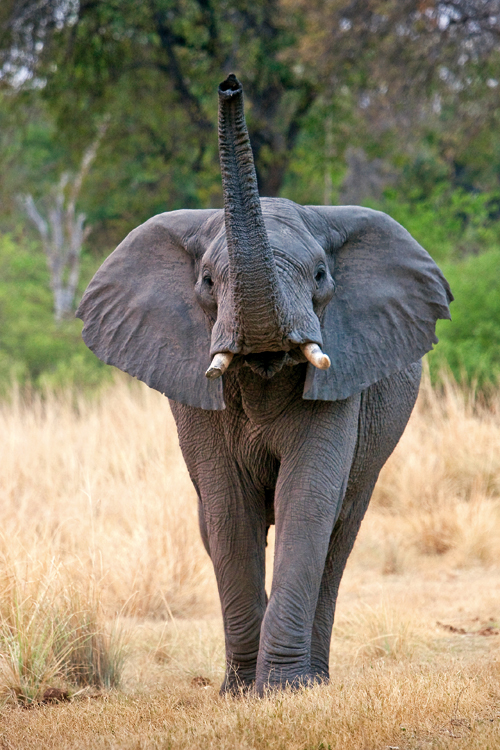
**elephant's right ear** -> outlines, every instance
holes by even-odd
[[[207,380],[204,373],[210,363],[210,332],[208,322],[195,297],[195,260],[203,251],[202,243],[205,223],[219,215],[223,222],[223,212],[219,210],[181,210],[157,215],[131,232],[102,265],[88,286],[76,314],[84,321],[82,336],[88,347],[102,360],[136,377],[175,401],[210,410],[224,409],[221,380]]]

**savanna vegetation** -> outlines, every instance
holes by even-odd
[[[499,606],[500,500],[500,3],[496,0],[330,0],[230,0],[101,0],[4,0],[0,5],[0,522],[0,743],[14,748],[352,748],[497,747],[500,742]],[[342,585],[333,644],[331,685],[254,701],[217,697],[223,667],[223,642],[214,578],[197,529],[195,497],[180,456],[167,402],[159,395],[116,375],[85,348],[72,312],[95,269],[130,229],[159,211],[222,206],[216,130],[217,84],[231,71],[242,80],[261,194],[310,203],[357,203],[384,210],[403,224],[441,265],[454,291],[453,321],[438,324],[439,347],[427,357],[428,373],[419,403],[399,447],[383,471]],[[56,293],[73,287],[75,291],[62,313],[56,309]],[[78,251],[71,247],[70,225],[82,231]],[[271,536],[267,568],[273,569]]]
[[[1,537],[0,616],[0,734],[5,747],[26,748],[276,748],[497,747],[500,734],[499,612],[500,586],[497,563],[500,552],[500,406],[498,395],[486,406],[450,382],[439,397],[427,381],[402,441],[384,469],[342,583],[331,655],[331,685],[259,700],[219,698],[217,691],[224,672],[224,646],[214,575],[198,534],[195,494],[180,456],[173,422],[166,401],[154,391],[120,378],[96,400],[71,391],[24,399],[16,392],[0,408],[1,434],[8,435],[0,468]],[[272,534],[268,546],[268,573],[272,576]]]

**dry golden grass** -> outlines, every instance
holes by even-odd
[[[72,695],[95,689],[118,687],[125,657],[125,652],[116,628],[110,630],[101,613],[101,608],[95,592],[89,590],[84,597],[71,581],[65,581],[57,567],[38,575],[31,569],[31,576],[22,580],[10,571],[4,571],[0,596],[0,702],[6,705],[19,704],[27,706],[46,700],[68,699]]]
[[[128,657],[120,690],[77,695],[72,702],[27,709],[5,706],[0,712],[0,747],[9,748],[282,748],[317,750],[331,748],[500,748],[500,531],[500,393],[486,407],[451,384],[439,395],[426,384],[402,441],[382,473],[342,583],[332,646],[332,684],[259,700],[221,699],[216,692],[223,674],[223,640],[213,573],[198,534],[195,495],[179,453],[173,421],[166,400],[148,389],[121,378],[97,400],[90,401],[76,394],[35,396],[26,401],[14,392],[11,402],[0,405],[0,429],[4,439],[0,472],[0,619],[8,620],[10,581],[32,598],[57,570],[58,597],[97,597],[110,626],[119,626],[127,641]],[[0,674],[0,694],[9,680]]]
[[[120,379],[99,401],[90,402],[73,394],[33,396],[27,404],[15,393],[12,403],[0,405],[0,429],[4,442],[0,474],[0,502],[1,512],[0,555],[9,567],[51,565],[54,558],[74,578],[93,578],[109,612],[141,616],[162,617],[200,613],[214,598],[212,573],[197,532],[197,514],[193,490],[179,452],[175,428],[166,399],[155,392]]]
[[[106,698],[88,699],[32,710],[12,709],[5,715],[0,731],[3,747],[14,748],[73,750],[102,748],[131,750],[157,748],[232,750],[242,748],[287,750],[368,749],[466,748],[470,750],[492,750],[499,746],[500,683],[498,662],[487,664],[483,658],[472,667],[442,662],[417,664],[403,663],[389,669],[384,662],[339,668],[330,685],[304,690],[296,694],[282,693],[262,700],[221,698],[211,684],[194,685],[180,678],[147,683],[142,690],[131,693],[112,693]]]
[[[420,397],[409,424],[395,452],[382,471],[371,504],[371,518],[379,517],[379,531],[384,537],[380,543],[383,548],[385,572],[402,572],[406,558],[421,554],[428,556],[447,556],[449,563],[455,566],[494,565],[500,558],[500,396],[492,397],[487,406],[477,400],[473,392],[465,393],[449,380],[440,396],[432,391],[428,379],[424,379]],[[372,543],[377,535],[369,528]]]

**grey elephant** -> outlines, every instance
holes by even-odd
[[[200,533],[215,570],[222,610],[226,652],[226,676],[221,691],[237,691],[254,686],[257,692],[329,679],[329,649],[339,583],[379,473],[404,430],[417,397],[421,371],[420,358],[433,347],[437,318],[448,318],[451,293],[445,278],[427,253],[400,225],[383,213],[359,207],[300,206],[286,199],[259,198],[252,153],[244,117],[242,86],[232,74],[219,86],[219,146],[225,210],[180,210],[157,215],[131,232],[99,269],[88,288],[76,314],[84,320],[83,339],[99,358],[125,371],[168,396],[177,426],[181,449],[198,496]],[[268,599],[264,585],[266,536],[271,523],[277,527],[272,588]]]

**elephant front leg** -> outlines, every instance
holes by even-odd
[[[380,471],[401,437],[417,398],[421,372],[420,363],[415,363],[405,370],[397,373],[373,385],[362,394],[361,401],[357,444],[343,507],[332,534],[320,590],[313,628],[311,651],[311,668],[318,678],[325,681],[329,679],[329,658],[331,637],[338,592],[343,572],[367,508]]]
[[[356,431],[360,398],[355,397],[346,401],[316,406],[308,426],[303,414],[304,432],[296,432],[297,439],[290,452],[282,461],[275,494],[276,541],[273,584],[261,632],[261,642],[257,666],[256,688],[260,694],[267,688],[293,686],[311,682],[316,678],[311,668],[311,645],[313,622],[331,535],[338,509],[344,495],[356,441]]]
[[[261,625],[266,606],[265,581],[265,537],[266,529],[264,496],[251,486],[242,486],[238,482],[238,476],[234,472],[231,482],[224,487],[220,487],[218,492],[202,499],[200,517],[208,549],[214,568],[220,597],[225,637],[226,659],[226,672],[221,692],[239,692],[252,686],[255,682],[257,658],[259,649]]]
[[[231,418],[225,413],[206,411],[171,402],[171,407],[176,421],[182,453],[198,495],[200,529],[204,545],[213,563],[220,597],[225,635],[226,655],[226,673],[221,692],[243,690],[254,684],[262,620],[266,606],[265,583],[265,549],[266,517],[264,488],[258,487],[247,469],[238,462],[225,433],[233,435],[239,424],[230,422],[226,431],[223,424]]]

